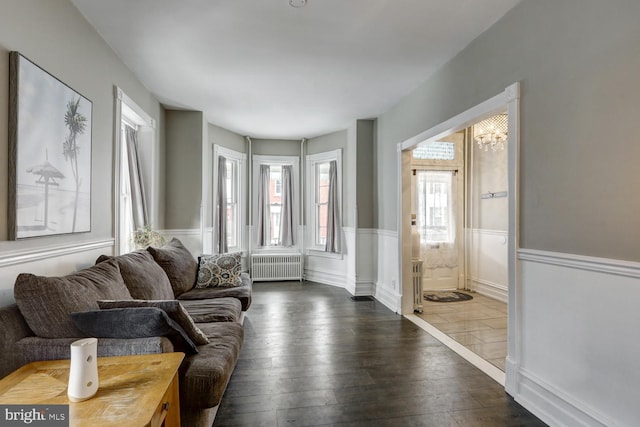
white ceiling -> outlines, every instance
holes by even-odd
[[[209,122],[241,134],[259,138],[299,139],[313,137],[346,128],[352,120],[376,117],[394,105],[512,8],[518,0],[311,0],[302,8],[291,8],[286,0],[72,0],[74,4],[143,83],[166,106],[204,111]]]

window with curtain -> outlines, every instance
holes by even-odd
[[[297,243],[295,237],[296,233],[298,209],[298,187],[296,183],[298,179],[298,158],[289,156],[265,156],[255,155],[254,160],[254,200],[256,200],[254,218],[256,232],[255,241],[257,247],[262,249],[295,247]]]
[[[246,154],[215,145],[214,149],[215,155],[215,163],[218,168],[217,172],[214,176],[214,189],[217,189],[215,196],[216,204],[223,203],[222,209],[216,206],[216,214],[214,219],[216,232],[214,236],[214,247],[218,253],[221,247],[218,236],[222,231],[226,238],[226,252],[243,250],[243,213],[245,209],[244,202],[246,165]],[[218,187],[218,180],[224,179],[224,188]],[[220,167],[224,167],[224,174],[220,173]],[[219,223],[220,219],[224,221],[223,228]],[[224,160],[222,164],[218,163],[220,158]],[[220,196],[224,196],[224,200],[220,200]]]
[[[308,200],[307,205],[308,245],[309,249],[327,252],[339,252],[339,243],[339,235],[341,199],[341,150],[331,151],[307,156],[306,162],[307,176],[307,188]],[[336,171],[335,196],[331,190],[331,161],[336,161]],[[327,250],[327,237],[331,237],[330,250]],[[331,203],[332,196],[335,202]],[[330,218],[338,219],[331,221]]]

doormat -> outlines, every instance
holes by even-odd
[[[350,299],[355,302],[372,301],[374,301],[374,298],[371,296],[351,296]]]
[[[458,302],[472,300],[473,296],[462,292],[456,291],[425,291],[423,295],[425,300],[435,302]]]

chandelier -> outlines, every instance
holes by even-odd
[[[486,151],[490,149],[494,151],[503,150],[507,141],[507,113],[502,113],[477,123],[473,125],[473,130],[474,138],[481,150]]]

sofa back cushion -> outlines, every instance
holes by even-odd
[[[198,267],[198,263],[190,252],[183,245],[178,239],[174,238],[169,243],[159,248],[151,247],[147,248],[155,260],[165,272],[169,279],[175,297],[193,288],[195,285]]]
[[[96,264],[112,258],[117,262],[125,284],[133,298],[145,300],[173,300],[174,296],[170,281],[163,269],[157,264],[151,254],[145,250],[139,250],[122,255],[113,257],[102,255],[97,259]]]
[[[117,264],[116,260],[109,260],[91,267],[63,277],[47,277],[30,274],[21,274],[17,277],[14,289],[14,296],[17,304],[28,325],[36,335],[45,338],[58,338],[83,337],[86,335],[76,328],[71,319],[71,313],[99,309],[97,301],[107,299],[132,299],[125,285]]]

